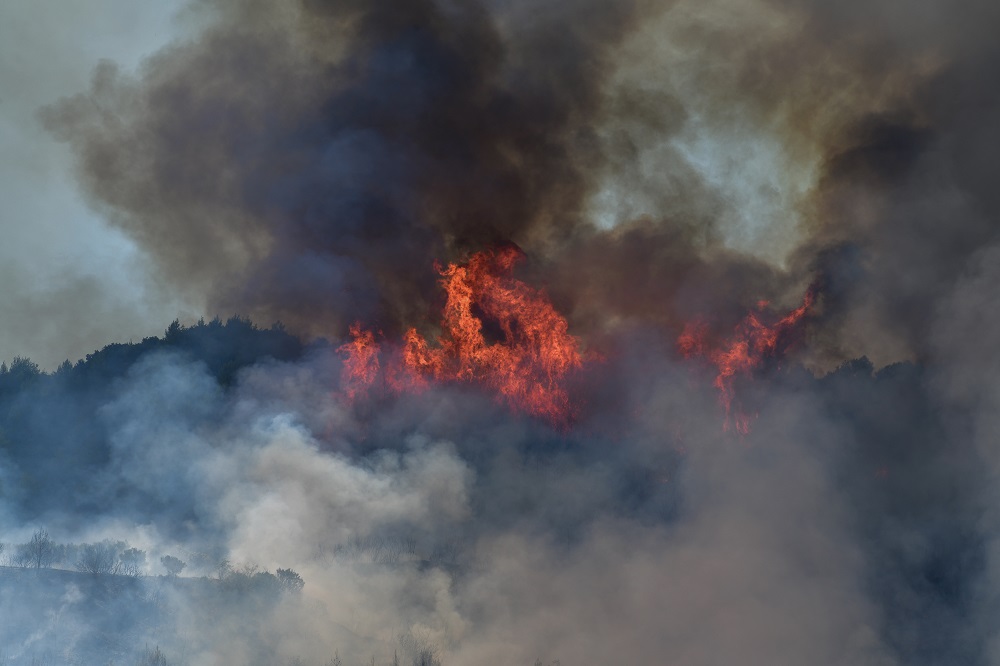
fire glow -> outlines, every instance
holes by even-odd
[[[735,395],[735,381],[738,375],[748,376],[772,359],[785,352],[794,342],[793,333],[799,329],[800,324],[815,304],[816,296],[814,288],[810,288],[806,293],[800,306],[769,326],[761,320],[769,302],[759,301],[756,312],[750,312],[736,327],[732,336],[717,345],[711,345],[707,325],[700,321],[688,323],[678,339],[678,348],[685,358],[706,358],[719,370],[712,384],[718,389],[725,412],[724,430],[728,431],[732,427],[741,434],[748,434],[754,416],[744,411]]]
[[[351,402],[375,389],[395,393],[422,391],[431,382],[473,382],[487,387],[514,410],[543,418],[557,425],[568,424],[574,412],[566,385],[570,374],[584,365],[579,341],[569,333],[567,320],[557,312],[544,293],[511,276],[514,266],[524,257],[520,250],[513,247],[477,252],[465,263],[453,263],[439,270],[447,296],[438,338],[431,343],[413,327],[406,331],[401,344],[387,345],[358,323],[350,328],[352,340],[339,348],[345,357],[341,380],[344,394]],[[498,341],[489,340],[484,332],[484,320],[493,323],[498,331]]]

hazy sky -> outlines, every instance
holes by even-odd
[[[68,147],[55,141],[42,127],[36,116],[38,107],[87,88],[93,68],[102,59],[111,59],[130,71],[139,65],[143,58],[182,33],[181,0],[140,3],[129,0],[4,0],[0,5],[0,188],[2,237],[0,253],[0,359],[8,361],[15,355],[28,356],[48,369],[68,358],[75,360],[111,342],[157,334],[174,318],[198,314],[152,283],[145,272],[143,255],[119,232],[111,229],[83,201],[72,177]]]

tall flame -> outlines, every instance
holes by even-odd
[[[346,352],[346,356],[342,370],[342,383],[346,396],[351,400],[357,399],[365,387],[374,384],[379,373],[380,366],[379,355],[379,347],[374,335],[371,331],[362,330],[360,324],[355,324],[350,327],[352,341],[340,347],[339,351]]]
[[[706,357],[719,371],[713,383],[720,393],[720,400],[725,410],[724,430],[734,427],[739,434],[748,434],[753,417],[745,412],[735,399],[735,381],[738,375],[750,375],[767,361],[783,353],[793,341],[791,334],[796,329],[815,303],[815,290],[811,287],[804,296],[802,304],[772,325],[764,324],[762,316],[769,303],[763,300],[758,303],[757,312],[750,312],[736,327],[732,336],[714,348],[709,342],[708,327],[702,322],[688,323],[678,339],[678,348],[686,358]]]
[[[453,263],[439,270],[442,276],[441,284],[447,293],[439,337],[431,343],[413,328],[406,331],[401,345],[383,353],[371,332],[356,325],[351,328],[352,341],[339,348],[346,357],[342,378],[345,393],[351,400],[371,388],[381,375],[385,388],[393,392],[422,390],[430,380],[442,382],[465,381],[476,382],[491,388],[512,408],[559,423],[568,422],[572,411],[566,385],[568,374],[582,366],[582,357],[577,339],[569,334],[567,321],[555,309],[543,293],[512,277],[511,272],[523,254],[512,246],[501,249],[479,252],[462,264]],[[497,328],[498,340],[490,341],[484,331],[484,320]],[[379,356],[385,360],[384,367],[380,366]]]

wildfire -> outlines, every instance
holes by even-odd
[[[339,348],[345,356],[342,379],[345,395],[352,400],[369,390],[381,380],[383,389],[396,393],[422,390],[430,381],[447,382],[463,381],[479,383],[493,390],[512,408],[559,423],[568,422],[572,413],[566,382],[569,373],[581,367],[582,359],[577,339],[569,334],[567,321],[555,309],[543,293],[514,278],[510,273],[523,254],[515,248],[508,248],[479,252],[462,264],[451,264],[439,270],[447,297],[441,324],[442,333],[432,344],[413,328],[406,331],[401,344],[382,349],[374,334],[358,325],[351,327],[352,341]],[[488,339],[483,327],[487,321],[496,329],[498,340]]]
[[[702,322],[688,323],[678,339],[678,348],[686,358],[704,357],[717,367],[718,373],[713,383],[720,393],[720,400],[726,412],[723,430],[729,430],[731,424],[739,434],[748,434],[753,417],[745,412],[735,399],[735,380],[738,375],[749,375],[767,361],[783,353],[794,342],[792,334],[815,303],[815,291],[811,287],[805,295],[800,306],[773,324],[768,325],[761,321],[769,302],[759,301],[756,312],[750,312],[736,327],[733,336],[714,347],[709,344],[708,327]]]

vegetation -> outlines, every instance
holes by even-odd
[[[4,499],[24,522],[41,521],[47,513],[73,508],[83,517],[106,511],[110,497],[123,513],[168,513],[171,506],[154,504],[162,499],[138,494],[119,475],[103,473],[112,458],[113,444],[106,420],[101,418],[101,408],[113,400],[116,388],[140,362],[157,354],[172,354],[200,365],[223,388],[233,385],[242,370],[267,359],[290,361],[301,358],[306,349],[300,340],[286,332],[279,323],[263,330],[244,318],[234,317],[224,322],[218,319],[185,327],[175,320],[161,337],[151,337],[135,343],[111,344],[75,363],[65,362],[52,373],[43,372],[35,362],[18,356],[9,363],[0,363],[0,463],[4,472]],[[46,555],[43,551],[36,560],[37,567],[44,568]],[[137,522],[145,522],[147,517],[136,515]]]
[[[59,550],[48,534],[44,529],[39,529],[33,535],[29,542],[18,547],[17,561],[23,566],[37,568],[49,567],[59,556]]]
[[[170,576],[176,576],[180,574],[182,570],[186,567],[186,563],[178,558],[170,555],[164,555],[160,560],[161,564]]]

